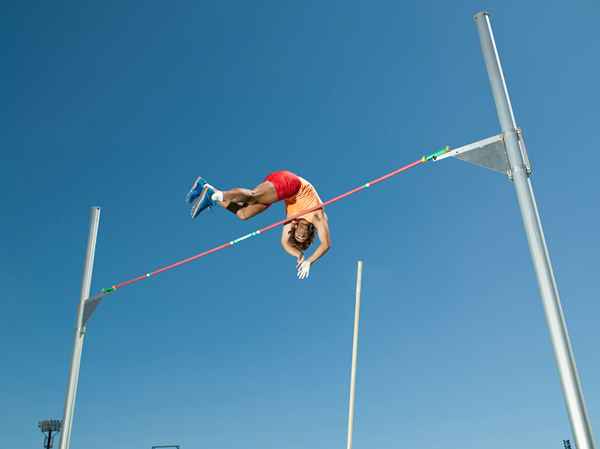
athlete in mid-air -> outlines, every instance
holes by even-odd
[[[209,184],[203,177],[198,177],[192,186],[187,196],[188,203],[192,204],[191,215],[195,219],[202,211],[217,204],[233,213],[242,220],[246,220],[264,211],[272,204],[279,201],[285,201],[286,217],[290,218],[303,211],[319,206],[322,202],[315,188],[306,180],[288,171],[277,171],[269,175],[254,189],[237,188],[225,191],[220,190]],[[285,251],[296,258],[298,278],[303,279],[308,278],[311,265],[319,259],[329,250],[331,243],[327,217],[323,209],[320,208],[294,219],[283,227],[281,239],[282,246]],[[315,231],[318,235],[320,244],[309,257],[305,257],[304,253],[314,241]]]

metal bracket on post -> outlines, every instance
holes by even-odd
[[[92,298],[85,301],[82,324],[82,329],[84,329],[88,321],[98,306],[101,302],[104,296],[97,298]]]
[[[112,293],[117,289],[114,286],[110,288],[105,288],[93,296],[84,300],[83,321],[82,328],[83,332],[87,323],[98,306],[102,301],[104,297]]]
[[[516,130],[519,143],[520,152],[521,154],[526,171],[528,178],[532,173],[532,167],[528,155],[523,135],[523,132],[521,128],[517,128]]]
[[[510,169],[505,147],[503,135],[499,134],[452,150],[437,158],[438,161],[448,157],[455,157],[466,162],[504,174],[510,177]]]
[[[532,169],[531,164],[528,157],[524,140],[523,135],[522,129],[518,128],[513,129],[515,130],[503,133],[505,141],[514,135],[516,138],[519,150],[521,157],[522,166],[525,170],[527,177],[530,177],[532,173]],[[509,165],[507,172],[508,176],[511,181],[513,180],[513,175]]]
[[[512,173],[508,159],[505,142],[506,138],[505,132],[452,150],[438,157],[436,160],[440,160],[449,157],[455,157],[466,162],[507,175],[512,181]],[[514,132],[517,137],[524,167],[528,176],[532,173],[531,165],[529,161],[521,129],[516,129]]]

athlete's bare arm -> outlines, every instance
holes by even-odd
[[[303,257],[303,253],[289,243],[289,233],[292,226],[291,222],[283,226],[282,230],[281,239],[281,244],[283,248],[287,253],[296,258],[298,262],[302,260]]]
[[[330,249],[331,245],[331,240],[327,217],[323,210],[318,210],[320,211],[315,212],[312,220],[311,220],[315,227],[320,241],[320,244],[314,252],[305,260],[313,264],[318,260]]]

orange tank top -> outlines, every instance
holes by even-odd
[[[323,203],[322,202],[316,190],[311,183],[300,177],[299,178],[301,182],[301,186],[297,194],[285,201],[286,217],[291,217],[302,211],[310,209]]]

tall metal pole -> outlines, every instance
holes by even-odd
[[[85,328],[83,325],[83,314],[86,300],[90,295],[94,257],[98,230],[100,213],[100,209],[96,207],[92,207],[90,211],[90,219],[88,240],[83,273],[80,301],[77,311],[77,316],[72,357],[64,409],[63,426],[63,430],[61,434],[59,449],[68,449],[70,445],[70,441],[78,382],[82,352],[85,334]]]
[[[355,314],[353,340],[352,361],[351,371],[350,394],[349,405],[348,424],[347,445],[347,449],[352,449],[353,426],[354,414],[355,392],[356,369],[358,346],[358,337],[360,314],[361,291],[362,285],[362,276],[363,262],[358,260],[357,265],[356,292],[355,297]]]
[[[522,138],[519,134],[507,89],[492,31],[489,15],[485,12],[480,12],[474,16],[478,30],[483,54],[504,139],[511,172],[538,283],[560,376],[572,429],[578,449],[595,449],[591,426],[576,365],[556,284],[531,183],[527,174],[525,155],[521,150]]]

